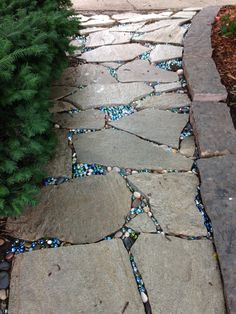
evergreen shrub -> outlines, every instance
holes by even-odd
[[[77,33],[79,24],[74,12],[71,8],[71,0],[0,0],[0,7],[0,216],[20,215],[27,204],[35,205],[34,198],[38,191],[41,180],[46,175],[43,171],[44,166],[52,156],[56,143],[52,128],[51,117],[48,109],[52,105],[49,100],[51,82],[59,77],[67,64],[66,52],[70,53],[74,50],[69,44],[69,39]]]

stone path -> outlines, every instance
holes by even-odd
[[[194,161],[197,154],[189,118],[191,104],[182,70],[183,37],[189,27],[191,18],[197,14],[198,8],[176,12],[167,11],[147,14],[127,13],[108,15],[81,15],[83,28],[79,37],[74,40],[81,50],[76,52],[78,64],[67,69],[60,81],[54,82],[51,98],[55,102],[52,111],[58,143],[56,155],[46,168],[51,177],[45,179],[36,207],[29,206],[21,217],[9,218],[7,222],[7,231],[17,239],[12,245],[10,251],[25,254],[15,255],[10,285],[9,314],[90,313],[120,314],[125,313],[166,313],[221,314],[226,313],[220,274],[212,240],[212,228],[199,194],[199,182]]]

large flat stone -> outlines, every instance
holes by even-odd
[[[80,25],[83,27],[96,27],[111,26],[115,24],[115,20],[109,19],[91,19],[91,20],[84,22],[83,21]]]
[[[193,57],[185,53],[183,59],[183,64],[184,72],[187,82],[190,94],[193,101],[225,101],[227,98],[227,92],[225,86],[221,85],[221,80],[215,64],[212,58]]]
[[[143,140],[133,135],[117,130],[110,129],[108,130],[103,130],[99,132],[84,134],[78,136],[74,136],[73,141],[76,151],[79,152],[79,157],[81,162],[96,163],[111,166],[116,166],[120,167],[141,169],[145,168],[152,169],[169,169],[190,170],[192,163],[190,160],[178,154],[173,154],[173,152]]]
[[[104,30],[102,31],[90,34],[87,38],[86,45],[86,47],[97,47],[107,45],[112,45],[128,43],[130,42],[132,36],[130,33],[124,32],[113,32],[109,30]]]
[[[88,110],[79,112],[77,112],[72,114],[66,113],[58,113],[53,115],[53,120],[55,123],[59,125],[63,128],[70,129],[80,128],[95,129],[101,129],[104,127],[105,123],[105,114],[97,110],[91,109]]]
[[[188,157],[193,157],[195,152],[196,147],[195,146],[194,136],[187,136],[189,137],[185,137],[181,142],[180,149],[180,153],[185,156]]]
[[[129,13],[130,12],[118,14],[112,16],[112,18],[118,20],[121,24],[142,22],[143,21],[147,22],[159,20],[169,18],[173,12],[169,11],[165,11],[167,12],[157,13],[159,14],[153,13],[147,14]]]
[[[147,97],[145,99],[137,101],[137,104],[136,108],[139,109],[154,108],[158,109],[163,110],[174,108],[177,108],[185,106],[188,106],[192,103],[186,94],[171,93],[167,93],[169,94],[163,94],[159,96],[155,96]]]
[[[212,244],[209,240],[189,241],[176,238],[173,237],[169,240],[160,235],[153,235],[141,234],[131,249],[131,251],[134,255],[140,272],[144,281],[148,294],[153,313],[158,314],[164,313],[173,314],[191,313],[196,314],[204,313],[209,314],[225,314],[223,291],[219,271]]]
[[[148,24],[144,26],[137,31],[142,32],[148,32],[153,31],[170,26],[179,25],[179,26],[185,23],[188,20],[180,19],[181,20],[173,19],[165,19],[167,20],[163,20]]]
[[[180,11],[171,16],[171,18],[180,18],[187,19],[191,20],[196,14],[196,12],[194,11]]]
[[[90,27],[82,29],[79,30],[79,34],[82,35],[86,36],[90,34],[91,33],[92,33],[104,30],[107,28],[104,27]]]
[[[178,75],[174,72],[161,69],[158,68],[153,65],[150,65],[149,61],[143,60],[135,60],[121,66],[117,71],[118,79],[121,82],[135,82],[139,81],[144,82],[157,82],[155,81],[162,82],[174,82],[179,80]]]
[[[115,173],[111,173],[104,176],[94,176],[77,179],[55,186],[49,186],[42,189],[38,197],[39,204],[35,207],[27,207],[23,215],[17,218],[9,218],[7,224],[7,228],[14,237],[32,240],[44,237],[56,237],[67,242],[78,243],[90,243],[95,242],[116,231],[124,224],[126,216],[130,209],[130,203],[131,195],[124,181],[121,176]]]
[[[129,228],[131,228],[136,231],[142,233],[140,232],[145,233],[156,232],[156,228],[150,217],[145,213],[143,213],[136,216],[136,217],[131,220],[130,221],[126,226]]]
[[[183,44],[183,37],[187,30],[187,29],[181,27],[176,25],[172,25],[167,27],[156,30],[155,31],[146,33],[138,37],[135,37],[135,41],[143,43],[147,42],[158,43],[167,43],[181,45]]]
[[[79,90],[75,87],[69,86],[52,86],[51,89],[50,99],[53,100],[58,100],[73,93],[78,91]]]
[[[48,176],[66,176],[71,177],[72,175],[72,152],[70,147],[68,146],[67,131],[63,130],[56,130],[55,132],[57,139],[57,144],[54,156],[47,164],[44,168],[44,169]]]
[[[149,199],[152,210],[164,231],[164,232],[169,233],[191,235],[206,235],[207,233],[203,223],[203,219],[195,204],[195,197],[197,193],[198,179],[194,174],[188,173],[165,174],[161,175],[143,173],[141,174],[135,174],[128,177],[128,181],[140,191]]]
[[[67,313],[103,313],[107,314],[116,313],[121,313],[128,302],[127,313],[137,314],[144,314],[144,308],[136,286],[129,260],[128,255],[120,239],[112,241],[104,241],[96,244],[72,246],[59,248],[55,250],[42,250],[28,254],[18,255],[14,261],[14,265],[11,280],[11,291],[9,303],[9,314],[20,314]]]
[[[90,85],[78,91],[78,92],[67,97],[65,99],[72,103],[76,106],[82,109],[96,108],[102,106],[109,106],[127,104],[148,94],[154,90],[151,87],[143,83],[135,83],[119,84],[115,84],[96,84]]]
[[[109,71],[102,66],[101,65],[89,64],[82,64],[76,67],[71,67],[66,69],[63,74],[61,80],[54,83],[56,85],[71,86],[78,87],[82,85],[87,85],[96,83],[101,84],[110,84],[115,83],[117,82],[115,78],[110,75]]]
[[[201,157],[207,157],[223,155],[228,154],[236,154],[236,131],[233,124],[229,109],[226,104],[222,103],[206,102],[193,102],[191,108],[191,112],[190,117],[199,151]]]
[[[56,113],[60,112],[69,111],[77,108],[73,105],[67,102],[63,101],[55,101],[53,105],[49,110],[51,113]]]
[[[144,26],[145,22],[140,22],[138,23],[121,24],[120,24],[116,26],[112,26],[114,27],[110,28],[110,31],[115,32],[134,32],[138,30],[142,27]]]
[[[224,289],[226,300],[226,304],[228,309],[228,313],[236,313],[236,288],[235,284],[236,280],[236,238],[235,234],[236,216],[235,206],[236,194],[236,156],[230,155],[232,156],[215,157],[206,159],[200,159],[197,163],[200,171],[201,183],[201,195],[206,211],[210,218],[212,223],[214,235],[214,240],[220,264],[224,285]]]
[[[158,93],[166,92],[175,91],[182,88],[181,83],[179,82],[173,82],[175,83],[171,83],[159,84],[155,86],[155,92]]]
[[[153,62],[160,62],[178,58],[182,58],[183,47],[180,47],[172,45],[157,45],[151,52],[150,57],[150,61]]]
[[[86,52],[82,54],[81,58],[87,61],[88,62],[104,62],[123,61],[127,61],[132,60],[143,53],[149,51],[150,49],[139,44],[131,43],[133,44],[117,45],[113,45],[101,47],[95,49],[91,51]]]
[[[179,148],[179,139],[181,132],[187,123],[189,118],[188,115],[178,114],[156,109],[146,109],[133,114],[116,121],[109,123],[113,126],[139,136],[145,139],[155,142],[159,144],[164,144],[175,148]]]

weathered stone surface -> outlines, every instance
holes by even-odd
[[[24,239],[34,240],[44,237],[58,237],[59,239],[74,243],[90,243],[95,242],[116,231],[124,224],[125,218],[130,209],[130,202],[131,194],[126,186],[125,182],[120,175],[112,172],[105,176],[94,176],[77,179],[55,186],[49,186],[42,189],[38,197],[39,204],[35,207],[28,207],[25,211],[23,215],[18,218],[10,218],[7,223],[7,229],[10,230],[11,234]]]
[[[151,219],[150,219],[146,213],[143,213],[138,215],[129,222],[126,226],[129,228],[131,228],[136,231],[141,233],[145,233],[156,232],[156,229],[154,224]]]
[[[215,157],[206,159],[200,159],[197,163],[200,171],[201,183],[201,195],[206,211],[210,218],[212,223],[214,234],[214,240],[220,264],[224,285],[224,289],[226,300],[226,304],[228,309],[228,313],[236,313],[236,288],[235,284],[236,280],[236,239],[235,235],[236,213],[235,209],[236,191],[236,156],[230,155],[232,156]]]
[[[153,65],[149,65],[151,64],[146,60],[135,60],[121,66],[117,71],[118,79],[121,82],[135,82],[139,81],[144,82],[144,81],[151,82],[171,82],[178,81],[178,75],[174,72],[161,69],[158,68]]]
[[[77,108],[76,107],[69,103],[64,101],[55,101],[53,107],[52,107],[48,110],[52,113],[55,113],[60,112],[72,110]]]
[[[183,19],[165,19],[167,20],[163,20],[152,23],[145,25],[137,31],[142,32],[148,32],[153,31],[170,26],[175,26],[179,25],[179,26],[185,23],[186,23],[187,20]]]
[[[137,105],[136,107],[137,109],[156,108],[162,110],[170,109],[173,108],[177,108],[185,106],[188,106],[192,103],[186,94],[171,93],[167,93],[169,94],[163,94],[159,96],[155,96],[147,97],[145,99],[137,101]]]
[[[111,28],[110,31],[115,32],[134,32],[138,30],[142,27],[144,26],[145,22],[140,22],[138,23],[122,24],[120,24]]]
[[[9,313],[21,314],[26,313],[38,314],[47,313],[102,313],[106,314],[117,313],[122,313],[124,307],[128,302],[127,313],[137,314],[144,314],[144,308],[136,286],[129,260],[128,255],[120,239],[119,240],[105,241],[96,244],[72,246],[59,248],[55,250],[42,250],[28,254],[18,255],[15,260],[12,274],[11,285],[11,292],[9,306]]]
[[[80,20],[80,22],[85,22],[91,19],[91,17],[89,16],[85,16],[81,14],[78,14],[77,16]]]
[[[195,145],[194,136],[189,136],[185,138],[181,141],[180,150],[180,152],[181,154],[186,156],[187,157],[193,157],[195,152]]]
[[[63,128],[70,129],[79,128],[96,129],[100,129],[104,127],[105,123],[105,114],[100,111],[92,109],[84,111],[78,112],[72,114],[66,113],[62,113],[54,114],[53,117],[53,122],[59,125]]]
[[[196,13],[195,11],[180,11],[171,16],[171,18],[182,18],[191,20]]]
[[[55,82],[55,85],[72,86],[78,87],[82,85],[87,85],[96,83],[101,84],[108,84],[115,83],[117,82],[115,78],[110,75],[109,71],[102,66],[101,65],[89,64],[82,64],[76,67],[70,67],[65,70],[60,81]]]
[[[200,7],[190,7],[188,8],[184,8],[183,11],[200,11],[204,8]]]
[[[50,176],[66,176],[71,177],[72,175],[72,152],[69,146],[68,147],[67,131],[63,130],[56,130],[55,133],[57,137],[57,143],[56,150],[54,156],[54,158],[50,160],[44,169],[47,175]]]
[[[219,271],[212,244],[209,240],[189,241],[173,237],[169,240],[160,235],[153,235],[141,234],[131,249],[131,251],[134,255],[140,272],[145,283],[153,313],[157,314],[162,313],[189,313],[198,314],[202,313],[211,314],[225,314],[224,301]]]
[[[111,125],[115,127],[126,131],[139,136],[145,139],[155,142],[159,144],[164,144],[175,148],[179,148],[179,139],[181,132],[187,123],[189,118],[188,115],[182,115],[161,110],[155,109],[146,109],[133,114],[129,116],[123,118],[117,121],[110,122]]]
[[[221,83],[220,77],[215,64],[212,58],[208,58],[192,57],[185,54],[183,58],[183,64],[184,72],[187,82],[190,94],[193,101],[225,101],[227,97],[227,92],[225,87]]]
[[[159,43],[168,43],[173,44],[182,45],[183,41],[183,37],[187,30],[187,29],[181,27],[176,25],[172,25],[167,27],[159,29],[155,31],[146,33],[145,34],[135,38],[134,40],[137,42],[142,42],[142,43],[146,42]]]
[[[130,12],[118,14],[112,16],[113,19],[119,20],[119,23],[123,24],[130,23],[135,23],[144,21],[147,22],[159,20],[169,18],[173,12],[169,11],[165,11],[167,12],[157,13],[159,14],[154,13],[146,14],[128,13]]]
[[[106,67],[116,69],[120,67],[124,62],[103,62],[105,63],[101,63],[101,65]]]
[[[115,24],[115,20],[109,19],[92,19],[86,22],[82,22],[80,25],[83,27],[94,27],[107,26],[111,26]]]
[[[133,44],[119,45],[114,45],[102,47],[97,48],[91,51],[86,52],[82,54],[81,58],[87,61],[88,62],[104,62],[123,61],[127,61],[131,60],[145,52],[149,51],[151,49],[138,44],[132,43]]]
[[[51,92],[50,99],[53,100],[58,100],[77,91],[78,89],[76,87],[66,86],[52,86],[51,88]]]
[[[230,110],[225,103],[203,102],[193,102],[191,107],[191,111],[190,118],[193,128],[196,139],[197,144],[199,151],[201,157],[207,157],[223,155],[228,154],[236,154],[236,131],[233,124],[232,119],[230,115]]]
[[[115,166],[127,168],[141,169],[145,168],[152,169],[175,169],[190,170],[193,162],[179,154],[173,154],[172,151],[168,150],[143,140],[135,136],[118,130],[109,129],[98,132],[78,135],[80,136],[74,136],[73,141],[76,151],[79,152],[80,161],[82,162],[103,164],[109,166]]]
[[[155,216],[158,220],[165,233],[193,235],[206,235],[207,232],[204,226],[203,219],[195,204],[195,197],[197,193],[198,179],[193,173],[175,173],[159,175],[147,173],[141,173],[128,176],[128,181],[140,191],[149,199],[152,210]]]
[[[184,51],[186,56],[194,56],[200,58],[211,58],[213,49],[212,50],[211,39],[212,25],[215,19],[215,17],[220,9],[220,7],[214,6],[210,6],[210,7],[203,9],[198,15],[194,17],[192,21],[191,26],[184,40]]]
[[[173,83],[159,84],[155,86],[155,89],[156,93],[168,92],[173,91],[180,89],[181,89],[181,83],[179,82],[175,82]]]
[[[107,45],[114,45],[118,44],[129,43],[131,39],[132,35],[130,33],[124,32],[113,32],[109,30],[104,30],[102,31],[90,34],[87,38],[86,45],[86,47],[95,47]]]
[[[151,87],[143,83],[135,83],[119,84],[96,84],[90,85],[78,91],[78,93],[72,94],[64,99],[71,102],[76,106],[83,109],[96,108],[102,105],[108,106],[117,105],[127,104],[152,92],[153,90]]]
[[[107,28],[104,27],[90,27],[88,28],[80,29],[79,32],[80,35],[84,35],[85,36],[92,33],[104,30]]]
[[[180,47],[172,45],[158,45],[151,51],[150,56],[150,61],[153,62],[160,62],[178,58],[182,58],[183,47]]]

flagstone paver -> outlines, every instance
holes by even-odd
[[[113,15],[112,18],[118,20],[120,24],[121,23],[125,24],[128,23],[135,23],[144,21],[147,22],[159,20],[169,18],[172,14],[174,12],[168,11],[160,13],[157,14],[155,13],[146,14],[130,13],[125,13]]]
[[[48,110],[52,113],[54,113],[68,111],[76,109],[77,108],[73,105],[67,102],[63,101],[55,101],[53,106]]]
[[[96,32],[91,34],[87,37],[86,46],[87,47],[97,47],[107,45],[114,45],[118,44],[129,43],[131,39],[132,35],[130,33],[124,32],[113,32],[109,30],[104,30],[102,31]]]
[[[175,148],[179,148],[179,137],[181,132],[187,123],[189,118],[188,115],[178,114],[156,109],[146,109],[124,118],[117,121],[111,122],[110,124],[115,127],[137,135],[143,138],[160,144],[164,144]]]
[[[152,235],[142,234],[132,247],[131,251],[134,255],[146,286],[152,308],[152,312],[156,314],[163,313],[192,313],[197,314],[202,313],[213,314],[225,314],[225,308],[221,282],[216,258],[215,258],[212,244],[209,240],[189,241],[172,237],[169,240],[160,235]]]
[[[180,18],[189,19],[191,20],[196,13],[195,11],[180,11],[171,16],[171,18]]]
[[[181,83],[179,82],[175,82],[173,83],[159,84],[155,86],[155,89],[156,93],[168,92],[175,91],[179,89],[181,89]]]
[[[158,109],[163,110],[174,108],[185,107],[183,106],[188,106],[192,103],[191,102],[189,98],[186,94],[170,93],[166,93],[168,94],[162,94],[159,96],[146,97],[145,99],[137,101],[136,104],[137,102],[136,108],[139,109],[154,108]]]
[[[83,64],[76,67],[70,67],[65,70],[62,76],[61,80],[54,83],[55,85],[72,86],[78,87],[82,85],[87,85],[96,83],[103,84],[110,84],[115,83],[117,82],[115,78],[111,76],[108,70],[104,69],[104,67],[100,65],[90,64]]]
[[[153,62],[160,62],[169,60],[174,59],[181,58],[182,56],[183,48],[181,47],[176,46],[172,45],[158,45],[151,51],[150,56],[150,61]]]
[[[115,24],[115,20],[109,19],[94,19],[84,22],[83,21],[80,25],[83,27],[94,27],[107,26],[111,26]]]
[[[103,105],[105,106],[109,106],[127,104],[152,92],[154,90],[149,86],[145,84],[137,82],[138,83],[110,84],[94,84],[90,85],[67,97],[64,99],[72,102],[76,106],[82,109],[98,108]]]
[[[145,22],[140,22],[138,23],[121,24],[120,24],[116,26],[113,26],[110,30],[113,32],[134,32],[138,30],[145,25]]]
[[[100,47],[95,49],[91,51],[86,52],[82,54],[81,58],[87,61],[88,62],[104,62],[123,61],[127,61],[131,60],[145,52],[149,51],[150,49],[139,44],[131,43],[133,44],[119,45],[115,45]]]
[[[117,71],[117,76],[119,81],[122,82],[135,82],[139,81],[144,82],[144,81],[151,82],[173,82],[178,81],[179,77],[178,76],[175,72],[165,70],[157,68],[153,65],[150,65],[149,61],[143,60],[135,60],[121,66]]]
[[[94,133],[82,134],[78,136],[74,136],[73,141],[76,151],[79,152],[79,158],[81,162],[92,163],[96,163],[109,166],[115,166],[127,168],[141,169],[145,168],[152,169],[167,169],[190,170],[192,165],[192,161],[177,153],[174,153],[168,149],[163,148],[148,142],[128,133],[121,131],[109,129],[110,130],[104,130]]]
[[[181,45],[183,44],[183,37],[187,30],[187,29],[181,27],[176,25],[172,25],[167,27],[156,30],[152,32],[145,33],[144,35],[140,35],[139,37],[135,37],[135,41],[138,42],[143,43],[147,42],[156,43],[167,43]]]
[[[136,314],[144,314],[144,310],[141,299],[138,293],[130,264],[128,255],[120,239],[111,241],[105,241],[95,244],[74,246],[59,248],[56,250],[43,250],[29,254],[19,255],[15,260],[12,275],[11,290],[11,294],[9,306],[9,313],[21,314],[26,313],[38,314],[47,313],[102,313],[106,314],[117,313],[121,313],[128,302],[127,313]]]
[[[187,19],[165,19],[167,20],[163,20],[155,22],[145,25],[137,31],[141,32],[149,32],[164,28],[170,26],[175,26],[179,25],[180,26],[188,21]]]
[[[97,110],[91,109],[87,110],[72,114],[66,113],[58,113],[53,115],[53,120],[56,124],[60,125],[60,127],[68,129],[82,128],[93,129],[101,129],[104,127],[105,123],[105,115],[101,112]]]
[[[47,176],[64,176],[71,177],[72,175],[72,153],[70,148],[68,145],[67,135],[67,131],[63,130],[56,130],[55,132],[57,140],[57,144],[56,149],[54,156],[48,163],[44,169],[45,173],[46,172]]]
[[[236,155],[228,155],[226,156],[209,158],[205,159],[200,159],[197,163],[200,172],[201,182],[201,196],[207,212],[212,222],[214,233],[214,239],[221,268],[222,276],[224,284],[224,289],[228,313],[236,313],[236,288],[235,284],[236,280],[236,239],[235,235],[236,213],[235,209],[236,191]]]
[[[50,99],[53,100],[58,100],[77,91],[78,89],[76,87],[66,86],[52,86],[51,88],[51,92]]]
[[[23,215],[18,218],[12,218],[8,220],[7,228],[13,236],[30,240],[33,240],[47,236],[52,237],[56,236],[62,240],[74,243],[90,243],[95,242],[116,231],[125,223],[125,217],[128,213],[130,209],[131,195],[122,177],[113,172],[105,176],[94,176],[73,180],[57,186],[49,186],[42,189],[38,197],[39,204],[35,207],[28,207],[25,211]]]
[[[195,146],[194,136],[190,136],[185,138],[181,141],[180,148],[180,153],[186,156],[187,157],[193,157],[195,152],[196,147]]]
[[[151,219],[150,219],[146,213],[143,213],[138,215],[130,221],[127,225],[128,228],[131,228],[136,231],[142,233],[140,232],[145,233],[156,232],[156,228],[154,224]]]
[[[141,174],[135,174],[128,177],[129,182],[133,185],[148,198],[153,212],[165,233],[169,233],[193,235],[206,235],[206,230],[204,226],[202,217],[197,208],[194,200],[197,193],[197,186],[199,183],[197,177],[190,173],[184,173],[166,174],[160,175],[143,173]]]
[[[87,27],[89,28],[80,29],[79,32],[80,35],[84,35],[85,36],[95,32],[101,31],[107,29],[104,27]]]

